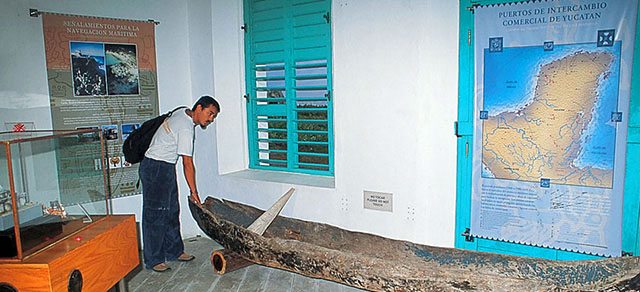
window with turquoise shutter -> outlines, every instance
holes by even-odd
[[[248,125],[250,168],[333,176],[334,169],[333,164],[334,159],[332,105],[330,0],[311,1],[307,0],[245,0],[244,5],[245,54]]]

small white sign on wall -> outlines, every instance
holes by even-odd
[[[393,197],[392,193],[388,193],[368,191],[363,191],[364,196],[363,200],[365,209],[369,209],[383,211],[393,212]]]

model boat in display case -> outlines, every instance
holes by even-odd
[[[106,183],[106,170],[103,166],[104,156],[104,143],[98,130],[77,130],[75,131],[46,131],[8,132],[0,133],[0,175],[0,244],[5,247],[0,252],[0,259],[15,259],[20,260],[57,241],[88,226],[107,215],[109,211]]]
[[[106,147],[101,130],[96,129],[7,132],[0,132],[0,247],[0,288],[10,287],[17,291],[67,291],[67,287],[83,287],[88,291],[106,291],[121,279],[139,263],[136,225],[134,215],[112,215],[110,209]]]

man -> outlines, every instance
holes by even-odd
[[[202,96],[191,109],[180,109],[174,112],[157,130],[139,168],[139,175],[143,188],[143,212],[142,217],[143,245],[143,255],[146,268],[159,272],[163,272],[171,268],[165,261],[192,261],[195,257],[185,253],[180,231],[178,194],[175,165],[179,157],[182,158],[184,175],[190,190],[191,198],[200,204],[195,178],[195,168],[193,162],[193,147],[195,127],[199,126],[204,129],[213,122],[220,110],[218,102],[210,96]]]

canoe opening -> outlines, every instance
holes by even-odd
[[[220,251],[213,251],[211,257],[211,263],[216,273],[220,274],[224,274],[225,272],[226,262],[224,258],[224,257]]]
[[[220,250],[212,251],[211,258],[211,262],[212,266],[216,273],[221,275],[223,274],[232,272],[236,270],[241,269],[248,266],[253,264],[253,263],[243,258],[238,254],[232,251],[225,249]]]

